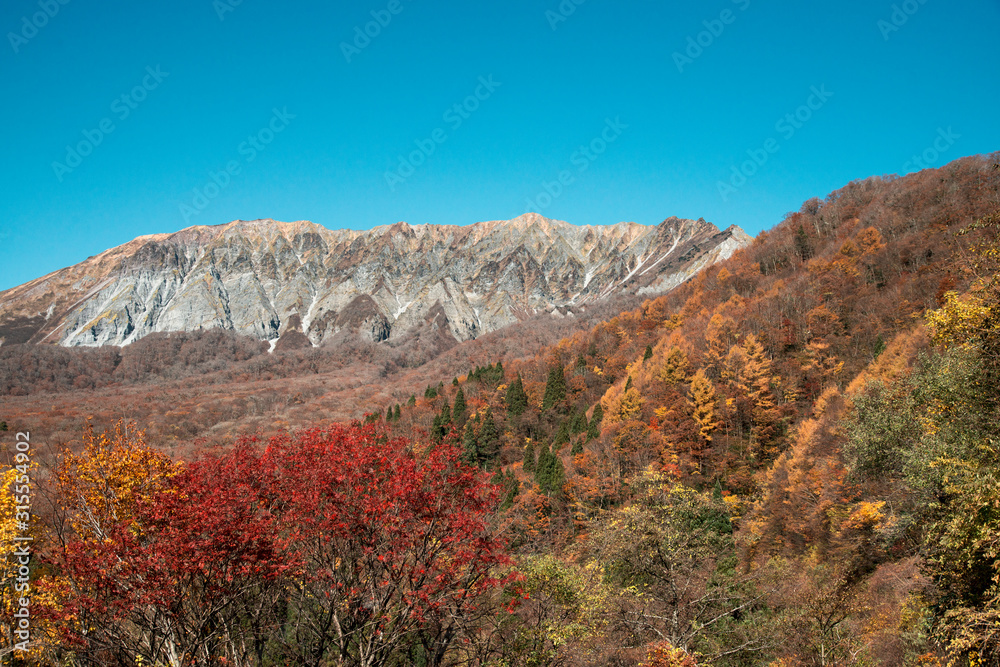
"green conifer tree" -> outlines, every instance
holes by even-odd
[[[565,481],[565,469],[559,456],[552,452],[548,446],[543,446],[542,450],[540,451],[535,475],[535,480],[539,485],[542,491],[548,495],[560,491]]]
[[[478,441],[475,429],[476,418],[467,421],[465,427],[463,437],[463,457],[468,464],[478,466],[480,463],[480,454],[478,446]]]
[[[508,412],[514,416],[519,416],[528,408],[528,397],[524,390],[522,380],[519,373],[508,388],[505,397],[505,402]]]
[[[537,463],[536,462],[535,446],[531,441],[524,447],[523,462],[523,469],[526,474],[531,474],[535,472]]]
[[[597,403],[592,414],[592,417],[588,429],[588,438],[596,438],[600,436],[601,428],[601,424],[603,420],[603,408],[601,404]]]
[[[548,445],[542,445],[539,449],[534,474],[534,480],[540,486],[542,491],[547,493],[549,476],[554,463],[550,461],[553,457]]]
[[[452,413],[452,420],[458,425],[462,424],[465,416],[464,414],[467,408],[464,393],[460,386],[457,393],[456,392],[454,407]]]
[[[542,410],[548,410],[555,406],[564,400],[566,395],[566,381],[563,367],[559,365],[550,369],[543,398]]]
[[[570,439],[570,419],[566,418],[561,421],[553,441],[553,448],[557,450],[563,445],[569,443]]]
[[[478,437],[478,445],[481,461],[485,464],[491,462],[499,455],[501,442],[500,441],[500,435],[492,414],[491,408],[487,408],[486,412],[482,417]]]

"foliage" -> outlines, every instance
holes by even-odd
[[[697,662],[687,652],[682,649],[674,647],[669,641],[654,643],[649,647],[645,661],[639,667],[698,667]]]
[[[516,417],[519,416],[528,408],[528,398],[525,392],[520,374],[518,374],[515,379],[508,388],[505,398],[505,402],[508,413]]]
[[[489,613],[479,604],[506,581],[495,574],[509,563],[501,542],[489,533],[488,515],[498,502],[499,489],[459,462],[459,451],[446,441],[419,457],[406,439],[386,437],[376,424],[311,429],[271,440],[262,452],[247,440],[224,456],[197,462],[162,480],[159,489],[129,503],[129,513],[104,514],[100,540],[85,522],[66,544],[64,565],[75,587],[66,607],[78,609],[78,623],[68,628],[79,653],[101,662],[268,664],[277,661],[308,665],[335,659],[360,664],[391,664],[415,645],[421,646],[427,664],[439,664],[480,613]],[[88,470],[80,464],[66,468],[64,488],[81,486],[71,470]],[[136,467],[144,460],[136,454],[130,459]]]
[[[671,483],[664,475],[650,471],[635,482],[637,494],[632,503],[612,511],[601,521],[594,542],[600,546],[599,559],[619,593],[616,599],[616,615],[630,635],[642,641],[664,638],[674,646],[694,650],[708,656],[747,654],[766,645],[759,622],[751,612],[759,599],[750,579],[736,574],[734,532],[727,505],[686,486]]]
[[[566,396],[567,385],[563,367],[560,364],[550,369],[541,406],[543,411],[549,410],[562,402]]]

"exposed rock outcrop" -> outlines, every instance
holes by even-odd
[[[75,265],[0,294],[0,339],[6,342],[57,343],[68,346],[124,345],[153,332],[224,328],[269,341],[295,331],[293,344],[301,344],[301,335],[316,346],[344,329],[359,331],[380,342],[433,319],[457,340],[467,340],[515,321],[521,316],[547,309],[562,313],[617,293],[649,294],[669,291],[705,266],[728,257],[751,240],[739,227],[721,231],[708,222],[671,218],[654,227],[625,222],[608,226],[575,226],[530,213],[511,220],[484,222],[466,226],[411,225],[399,223],[366,231],[330,230],[311,222],[239,221],[213,227],[195,226],[176,233],[141,237]]]

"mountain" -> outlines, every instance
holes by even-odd
[[[424,331],[389,345],[352,335],[337,345],[283,349],[220,328],[180,334],[153,334],[125,347],[0,346],[0,420],[9,438],[29,431],[46,445],[34,449],[39,471],[66,471],[65,480],[112,503],[138,479],[155,481],[165,459],[143,453],[142,444],[185,465],[177,481],[200,469],[213,475],[179,493],[156,494],[150,543],[194,534],[199,544],[148,552],[169,555],[115,571],[141,587],[148,581],[217,582],[246,597],[231,605],[240,641],[297,640],[287,594],[301,582],[260,576],[254,559],[230,588],[215,569],[139,581],[145,563],[157,577],[192,548],[216,544],[229,560],[250,554],[227,518],[252,527],[279,480],[304,499],[318,475],[258,472],[268,436],[278,457],[305,441],[329,456],[290,459],[297,466],[317,461],[344,472],[415,471],[403,484],[426,510],[419,472],[446,469],[473,478],[447,461],[462,457],[499,485],[497,520],[523,578],[517,606],[501,594],[456,622],[482,660],[457,655],[454,664],[664,665],[682,645],[704,665],[998,665],[1000,474],[995,444],[1000,434],[1000,154],[967,158],[910,175],[865,178],[808,201],[742,249],[659,297],[590,298],[572,319],[539,312],[513,325],[424,354]],[[382,464],[339,446],[320,450],[331,421],[353,422],[347,433],[372,433]],[[93,577],[109,604],[84,608],[98,628],[121,626],[103,610],[128,603],[97,566]],[[647,259],[623,287],[630,293],[660,285]],[[38,519],[93,511],[68,493],[52,493],[62,508]],[[361,522],[375,526],[387,506],[397,526],[402,504],[369,502]],[[128,523],[97,547],[135,554]],[[429,465],[399,467],[398,435]],[[204,585],[163,596],[202,603]],[[341,494],[390,489],[399,485],[368,481]],[[61,574],[59,560],[38,570],[38,578]],[[82,455],[55,459],[63,444]],[[95,544],[88,531],[76,544]],[[270,521],[250,538],[269,533]],[[414,662],[408,650],[396,662]]]
[[[224,225],[191,227],[175,233],[143,236],[72,266],[0,293],[0,340],[6,343],[57,343],[64,346],[126,345],[154,332],[191,331],[220,328],[276,343],[280,339],[319,346],[341,331],[362,331],[376,342],[399,336],[418,327],[438,328],[463,342],[544,310],[566,312],[612,295],[663,293],[750,243],[751,238],[735,226],[722,231],[708,222],[670,218],[655,227],[626,222],[608,226],[576,226],[528,213],[509,221],[483,222],[467,226],[409,225],[403,222],[366,231],[330,230],[312,222],[236,221]]]

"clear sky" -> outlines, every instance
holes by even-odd
[[[740,225],[752,235],[773,225],[811,196],[823,196],[853,179],[944,165],[957,157],[1000,150],[1000,0],[843,0],[839,2],[537,0],[475,1],[385,0],[270,2],[263,0],[6,0],[0,9],[0,91],[1,95],[0,238],[4,248],[0,290],[12,287],[139,236],[244,219],[312,220],[327,227],[362,229],[394,222],[456,224],[515,217],[530,210],[577,224],[657,223],[672,215]]]

